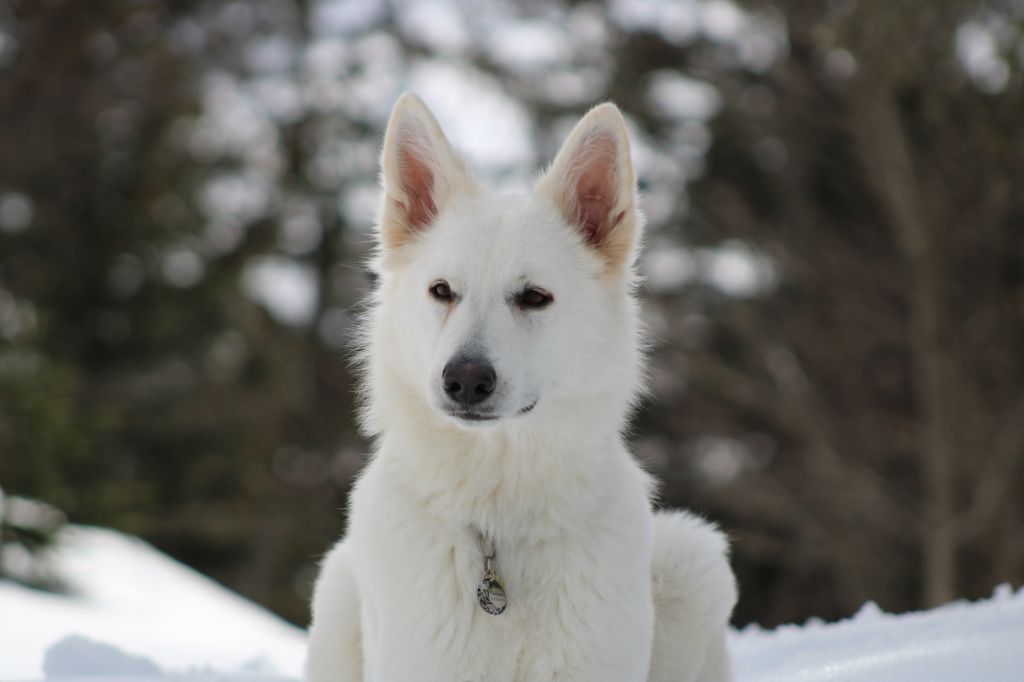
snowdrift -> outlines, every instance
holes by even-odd
[[[291,682],[300,679],[305,642],[303,632],[190,569],[180,565],[138,539],[100,528],[72,527],[62,534],[52,560],[73,587],[73,595],[59,596],[0,581],[0,681],[37,682],[41,680],[112,682]],[[990,600],[972,603],[958,602],[927,612],[890,616],[869,603],[850,620],[832,624],[815,622],[768,631],[750,627],[732,635],[737,682],[1024,682],[1024,592],[1001,587]]]
[[[299,677],[306,642],[303,632],[193,570],[174,561],[141,540],[107,529],[73,526],[62,532],[52,557],[57,572],[69,582],[73,593],[67,596],[49,594],[0,581],[0,680],[31,681],[64,677],[77,666],[83,675],[121,674],[126,668],[136,675],[141,672],[126,663],[123,657],[142,656],[152,664],[147,677],[159,672],[218,671],[230,674]],[[51,647],[72,634],[122,650],[121,658],[86,646],[57,648],[50,658],[50,675],[44,675],[44,654]],[[107,667],[91,665],[92,657],[108,661]]]
[[[1024,682],[1024,589],[1014,593],[1008,586],[1001,586],[990,600],[972,603],[956,602],[930,611],[898,615],[886,614],[869,602],[851,619],[832,624],[813,622],[800,626],[784,626],[772,631],[750,628],[735,634],[731,642],[737,682]]]

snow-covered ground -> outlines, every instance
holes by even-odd
[[[74,596],[56,596],[0,581],[0,678],[1,682],[86,679],[90,682],[283,682],[300,679],[305,642],[303,632],[135,539],[106,529],[73,527],[64,532],[53,556],[56,566],[74,587]],[[1024,592],[1002,587],[991,599],[973,603],[958,602],[927,612],[889,616],[870,604],[849,620],[833,624],[813,623],[767,631],[750,627],[732,635],[737,682],[1024,682]]]
[[[68,677],[77,667],[79,675],[111,675],[122,672],[137,674],[218,672],[270,679],[274,677],[298,678],[305,648],[305,633],[200,574],[176,562],[140,540],[108,529],[74,526],[63,531],[52,558],[56,569],[72,586],[71,596],[52,595],[0,580],[0,680],[30,681]],[[149,661],[149,668],[130,662],[130,656],[141,656]],[[89,646],[89,641],[113,646],[125,653]],[[46,656],[47,650],[70,635],[82,638],[63,642]]]
[[[1014,592],[1004,585],[988,600],[971,603],[955,602],[930,611],[897,615],[886,614],[869,602],[851,619],[833,624],[811,623],[800,626],[784,626],[772,631],[749,628],[734,635],[732,643],[737,682],[1024,682],[1024,589]]]

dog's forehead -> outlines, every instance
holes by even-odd
[[[438,277],[455,277],[465,280],[499,280],[553,277],[580,262],[580,242],[570,230],[554,206],[533,196],[512,196],[486,195],[473,197],[456,203],[443,213],[425,241],[423,254],[425,265],[439,270]]]

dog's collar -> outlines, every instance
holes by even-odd
[[[478,603],[485,612],[491,615],[499,615],[504,612],[507,605],[507,598],[505,582],[496,571],[496,551],[493,540],[490,536],[475,526],[473,530],[477,537],[479,549],[483,559],[483,577],[476,590]]]

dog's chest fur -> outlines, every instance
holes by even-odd
[[[578,679],[592,668],[608,680],[608,667],[621,668],[624,681],[647,667],[644,645],[652,624],[650,585],[650,539],[646,476],[625,455],[597,464],[608,469],[561,481],[569,490],[560,490],[552,472],[538,472],[535,481],[520,481],[549,502],[549,509],[503,507],[502,499],[523,499],[518,490],[502,490],[500,485],[476,491],[472,484],[474,469],[463,461],[460,475],[442,485],[444,467],[431,472],[431,461],[419,468],[408,458],[390,457],[386,442],[361,480],[352,500],[350,535],[363,604],[364,647],[374,668],[370,680],[436,679],[511,682],[564,677]],[[483,576],[484,564],[477,531],[481,528],[494,535],[497,569],[507,583],[508,608],[498,616],[485,613],[477,603],[476,588]],[[640,645],[641,652],[621,652],[622,643],[607,638],[610,617],[622,623],[623,639]],[[388,651],[404,650],[403,656],[375,657],[375,646]],[[445,454],[432,453],[442,463]]]

